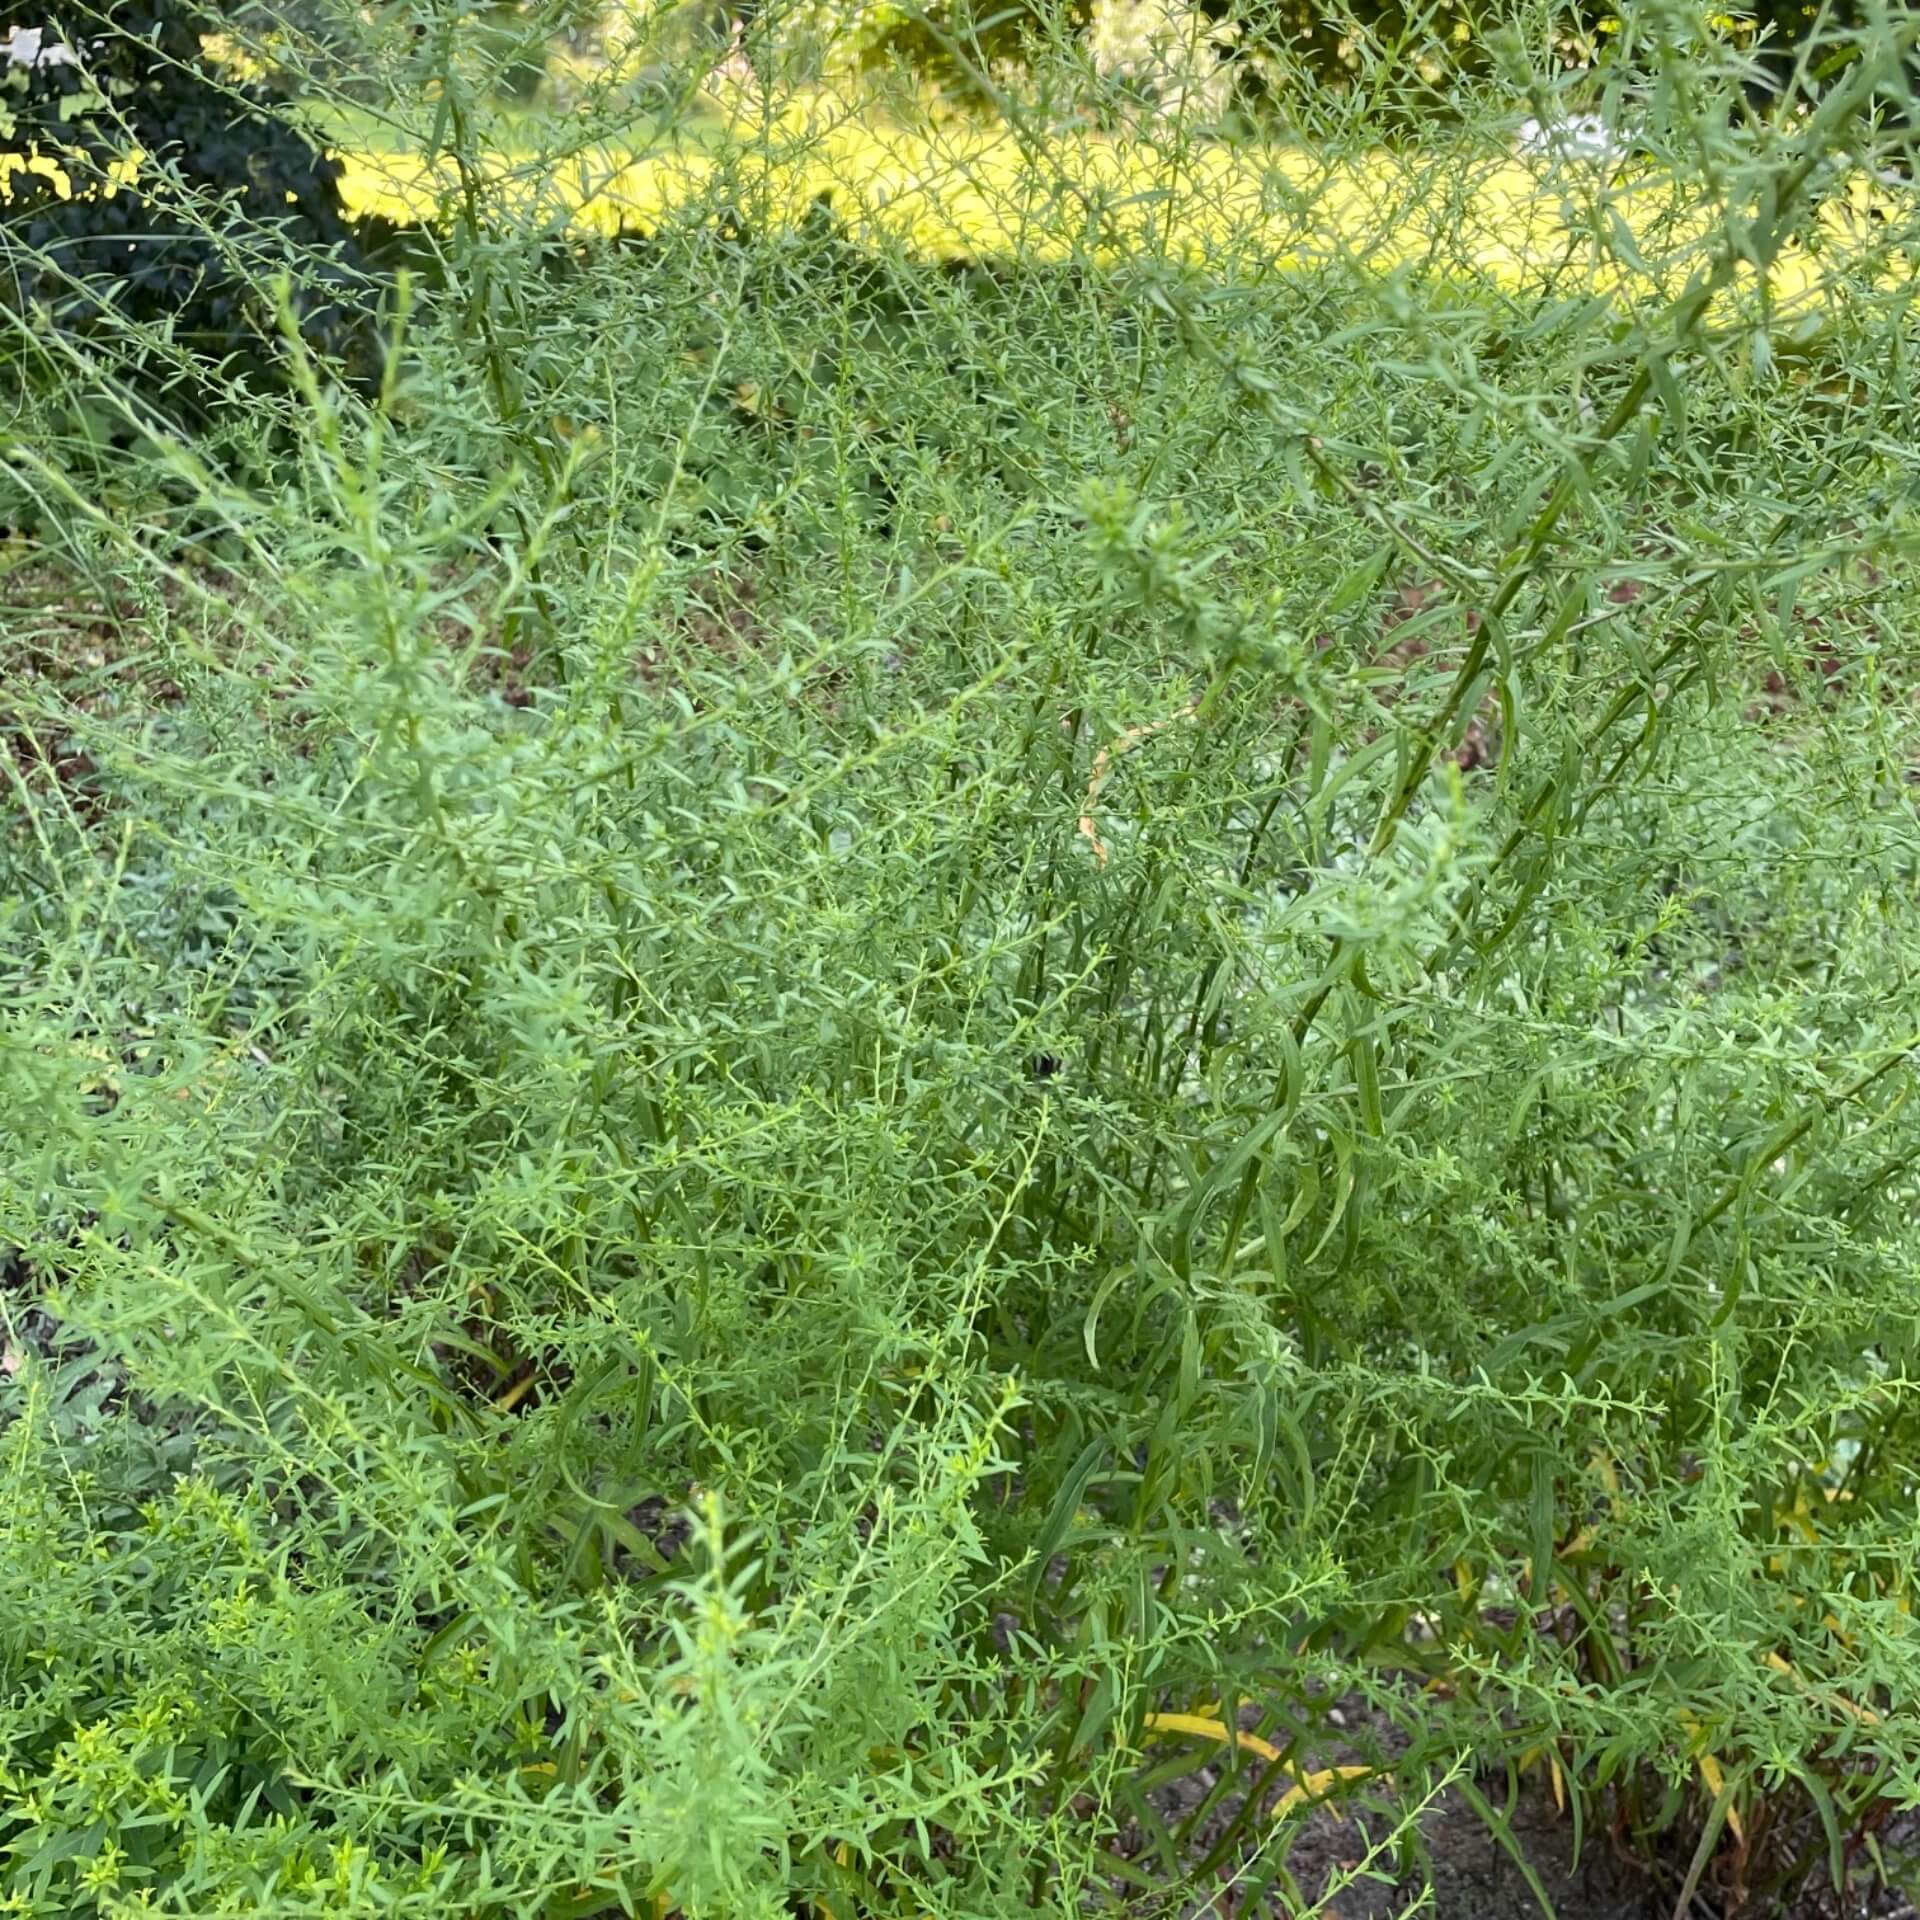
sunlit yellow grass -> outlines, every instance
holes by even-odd
[[[1410,269],[1526,293],[1598,291],[1632,301],[1673,297],[1725,232],[1717,209],[1687,204],[1657,175],[1609,185],[1598,170],[1576,176],[1512,158],[1471,161],[1444,154],[1322,162],[1302,149],[1191,144],[1176,154],[1143,143],[1076,133],[1034,145],[1008,130],[965,124],[911,128],[802,101],[754,124],[758,137],[708,148],[590,149],[557,164],[501,153],[485,163],[482,186],[489,216],[579,234],[650,233],[676,214],[720,197],[765,230],[789,229],[823,201],[850,239],[936,260],[997,258],[1121,260],[1147,251],[1194,265],[1231,262],[1299,272],[1339,264],[1378,274]],[[1842,281],[1905,279],[1911,266],[1876,248],[1865,183],[1827,203],[1811,235],[1776,259],[1765,291],[1778,318],[1825,307]],[[404,154],[346,152],[343,191],[352,211],[410,225],[446,219],[458,184],[453,165]]]
[[[1005,127],[931,117],[911,126],[824,93],[708,101],[720,110],[722,131],[705,144],[593,142],[567,153],[490,150],[477,166],[477,191],[487,220],[582,236],[653,232],[670,219],[723,201],[763,231],[789,230],[823,203],[851,241],[931,259],[1125,260],[1147,254],[1191,265],[1310,272],[1332,268],[1382,276],[1402,271],[1534,297],[1598,292],[1630,305],[1672,299],[1711,252],[1727,248],[1726,217],[1650,171],[1609,179],[1603,170],[1446,149],[1323,160],[1304,148],[1189,141],[1177,149],[1080,131],[1032,141]],[[1749,268],[1720,308],[1783,322],[1822,316],[1850,286],[1904,284],[1914,263],[1881,236],[1913,234],[1911,195],[1879,224],[1893,191],[1861,181],[1826,201],[1811,232],[1775,259],[1763,291]],[[465,196],[454,161],[339,131],[346,209],[404,226],[445,223]],[[19,170],[43,173],[63,196],[72,190],[57,156],[0,156],[0,200]],[[107,191],[134,182],[132,161],[115,165]]]
[[[0,204],[13,198],[13,182],[17,176],[32,176],[45,179],[61,200],[74,198],[75,186],[68,168],[59,155],[34,150],[25,152],[0,152]],[[109,162],[101,190],[103,197],[112,198],[124,187],[132,187],[137,180],[142,156],[134,154]]]

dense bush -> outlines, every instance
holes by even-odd
[[[993,1916],[1317,1908],[1354,1874],[1417,1878],[1441,1795],[1505,1823],[1522,1781],[1563,1805],[1568,1841],[1631,1852],[1681,1911],[1708,1877],[1728,1907],[1872,1864],[1889,1811],[1920,1800],[1914,1625],[1917,881],[1911,342],[1902,200],[1834,273],[1820,328],[1778,311],[1765,279],[1818,174],[1853,160],[1865,86],[1900,50],[1870,39],[1855,87],[1791,135],[1718,112],[1741,76],[1714,47],[1672,51],[1652,107],[1695,129],[1711,222],[1670,300],[1587,170],[1556,178],[1591,253],[1514,292],[1340,253],[947,268],[853,250],[822,217],[766,234],[729,170],[640,251],[514,233],[475,148],[453,154],[471,193],[371,395],[290,347],[301,412],[285,459],[250,491],[160,433],[118,463],[119,500],[79,486],[59,446],[9,437],[6,475],[44,505],[46,542],[8,560],[0,863],[0,1677],[0,1911],[24,1915]],[[1488,142],[1457,141],[1380,178],[1376,218],[1474,203]],[[218,571],[155,534],[146,497],[187,480],[223,541]],[[1330,1887],[1297,1846],[1321,1796],[1356,1818]]]
[[[285,278],[294,312],[313,343],[338,358],[351,350],[362,279],[335,185],[339,168],[285,115],[285,99],[262,82],[237,80],[210,67],[201,50],[209,15],[186,0],[108,0],[105,5],[16,32],[0,98],[0,164],[12,160],[2,216],[8,240],[7,304],[31,327],[41,315],[55,328],[114,355],[142,384],[204,388],[195,371],[256,350],[278,332],[273,287]]]

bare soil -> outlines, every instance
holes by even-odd
[[[1515,1862],[1461,1795],[1449,1793],[1421,1821],[1433,1875],[1430,1895],[1424,1878],[1355,1878],[1351,1866],[1367,1852],[1369,1822],[1362,1815],[1337,1820],[1329,1813],[1317,1813],[1293,1847],[1289,1864],[1304,1893],[1317,1901],[1335,1886],[1325,1920],[1395,1920],[1418,1913],[1439,1920],[1541,1920],[1542,1906]],[[1544,1792],[1528,1792],[1513,1810],[1510,1834],[1533,1868],[1559,1920],[1777,1920],[1915,1920],[1914,1904],[1893,1888],[1858,1886],[1838,1897],[1822,1874],[1789,1903],[1754,1898],[1736,1906],[1710,1869],[1682,1911],[1676,1906],[1685,1863],[1677,1861],[1661,1877],[1615,1853],[1606,1834],[1588,1831],[1579,1865],[1572,1864],[1572,1825]]]
[[[1824,1863],[1824,1848],[1811,1827],[1774,1855],[1805,1845],[1822,1862],[1790,1898],[1769,1897],[1741,1883],[1737,1855],[1725,1836],[1683,1906],[1680,1900],[1699,1828],[1687,1820],[1676,1821],[1669,1843],[1641,1858],[1611,1831],[1607,1810],[1590,1802],[1576,1860],[1574,1820],[1537,1773],[1524,1777],[1511,1801],[1504,1769],[1476,1777],[1479,1798],[1506,1822],[1504,1841],[1458,1787],[1443,1789],[1424,1806],[1402,1798],[1389,1771],[1407,1748],[1404,1729],[1356,1695],[1347,1695],[1327,1714],[1327,1738],[1300,1760],[1304,1771],[1360,1764],[1381,1770],[1376,1780],[1333,1792],[1322,1805],[1292,1815],[1284,1865],[1303,1903],[1292,1909],[1273,1894],[1258,1902],[1246,1890],[1247,1850],[1223,1862],[1217,1887],[1188,1902],[1180,1920],[1250,1920],[1254,1914],[1297,1920],[1541,1920],[1543,1893],[1556,1920],[1920,1920],[1905,1890],[1885,1883],[1889,1876],[1920,1886],[1920,1812],[1885,1819],[1876,1836],[1883,1876],[1863,1849],[1849,1853],[1845,1892],[1835,1892]],[[1152,1796],[1157,1814],[1201,1855],[1211,1853],[1243,1801],[1225,1796],[1193,1830],[1192,1818],[1216,1794],[1225,1758],[1163,1786]],[[1137,1828],[1120,1835],[1116,1851],[1147,1863]],[[1258,1715],[1243,1708],[1242,1727],[1254,1733]],[[1276,1789],[1262,1818],[1279,1810]]]

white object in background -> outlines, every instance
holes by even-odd
[[[74,64],[75,56],[70,48],[58,42],[46,44],[44,38],[47,29],[39,27],[28,28],[15,26],[10,29],[6,49],[8,66],[34,69]]]
[[[1569,116],[1564,120],[1548,125],[1531,118],[1523,122],[1517,132],[1517,143],[1523,152],[1553,154],[1561,157],[1619,159],[1625,150],[1609,131],[1603,119],[1598,114],[1584,113]]]

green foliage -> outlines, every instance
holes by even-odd
[[[1735,124],[1738,60],[1705,42],[1667,51],[1650,135],[1721,212],[1710,271],[1674,305],[1602,300],[1563,280],[1524,299],[1356,261],[932,269],[813,228],[759,236],[744,175],[641,247],[556,250],[496,217],[459,91],[441,115],[466,196],[430,287],[403,291],[380,392],[360,393],[284,323],[292,392],[269,485],[145,419],[106,349],[65,355],[70,400],[143,429],[103,497],[58,438],[8,433],[4,482],[49,535],[9,558],[0,946],[0,1396],[0,1913],[971,1916],[1173,1911],[1207,1885],[1295,1911],[1298,1810],[1267,1817],[1295,1772],[1370,1767],[1329,1789],[1375,1810],[1373,1871],[1419,1870],[1422,1808],[1456,1782],[1492,1814],[1502,1774],[1551,1761],[1586,1844],[1607,1821],[1679,1890],[1691,1858],[1759,1897],[1799,1879],[1920,1789],[1914,1630],[1916,885],[1911,327],[1905,289],[1844,261],[1830,319],[1794,333],[1734,268],[1771,260],[1827,167],[1876,159],[1859,114],[1903,49],[1863,33],[1858,77],[1800,131]],[[1267,1749],[1183,1746],[1153,1713],[1241,1722]],[[1397,187],[1429,201],[1476,156],[1465,138]],[[1636,244],[1593,198],[1590,241],[1630,265]],[[1357,1694],[1376,1731],[1343,1735],[1328,1710]],[[199,548],[167,518],[190,487]],[[1215,1763],[1197,1804],[1164,1790]]]

